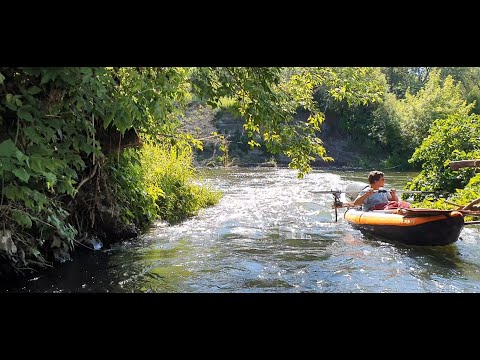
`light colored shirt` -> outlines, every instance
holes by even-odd
[[[371,195],[366,199],[362,205],[362,210],[364,211],[368,211],[372,209],[375,205],[382,203],[387,204],[389,200],[390,201],[393,200],[391,196],[389,191],[387,192],[377,192]]]

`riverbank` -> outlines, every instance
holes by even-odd
[[[194,156],[196,166],[231,166],[235,165],[244,167],[257,166],[274,166],[269,164],[275,164],[279,166],[288,166],[290,159],[284,155],[271,153],[266,149],[265,145],[252,149],[248,144],[249,139],[243,129],[244,120],[240,117],[236,117],[226,110],[213,110],[208,107],[195,103],[191,103],[182,119],[182,131],[203,140],[203,150],[196,150]],[[385,162],[387,154],[377,152],[372,155],[371,150],[362,148],[361,144],[356,144],[348,134],[343,134],[335,125],[335,115],[327,112],[319,134],[328,155],[333,158],[334,162],[326,162],[317,157],[312,163],[312,168],[327,169],[365,169],[378,168],[389,169]],[[213,137],[212,133],[220,134],[228,143],[228,154],[221,150],[223,143],[218,137]],[[302,119],[309,114],[301,113],[297,116]],[[262,139],[255,140],[262,144]]]

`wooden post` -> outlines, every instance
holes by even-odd
[[[468,167],[480,167],[480,159],[475,159],[473,160],[467,160],[453,161],[449,163],[450,168],[453,170],[457,170],[461,168]]]

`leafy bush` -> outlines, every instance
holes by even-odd
[[[150,141],[146,141],[141,150],[129,149],[124,152],[117,163],[113,162],[110,167],[111,174],[117,183],[116,194],[124,221],[127,222],[132,221],[137,224],[147,225],[159,218],[171,223],[175,223],[195,214],[202,208],[216,204],[221,197],[221,193],[210,189],[193,184],[195,177],[197,173],[192,164],[192,149],[186,142],[155,144]]]
[[[480,139],[478,135],[480,132],[480,115],[475,115],[455,114],[443,119],[436,120],[429,132],[429,136],[425,139],[409,161],[413,163],[422,164],[422,169],[418,176],[413,179],[408,185],[410,190],[439,190],[453,193],[458,189],[463,189],[475,174],[475,169],[465,168],[454,171],[448,165],[450,161],[469,159],[474,159],[480,157]]]

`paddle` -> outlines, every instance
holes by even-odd
[[[353,182],[348,184],[345,191],[336,190],[326,191],[327,192],[321,191],[317,193],[331,193],[331,191],[339,192],[345,194],[347,199],[352,201],[355,200],[358,195],[367,192],[370,187],[368,184],[359,182]],[[418,191],[396,190],[397,193],[402,194],[404,193],[409,194],[434,194],[437,192]],[[374,192],[386,193],[390,191],[382,188],[378,190],[374,190]],[[318,191],[312,191],[312,192],[316,192]]]
[[[441,192],[433,191],[420,191],[398,190],[394,190],[398,193],[403,194],[438,194]],[[320,191],[312,190],[311,193],[332,194],[337,194],[335,193],[342,194],[340,193],[350,194],[351,192],[344,191],[338,190],[326,190]],[[389,190],[384,189],[380,189],[378,190],[374,190],[374,192],[378,192],[383,193],[389,192]],[[368,190],[363,191],[363,190],[356,193],[366,193],[367,191]]]

